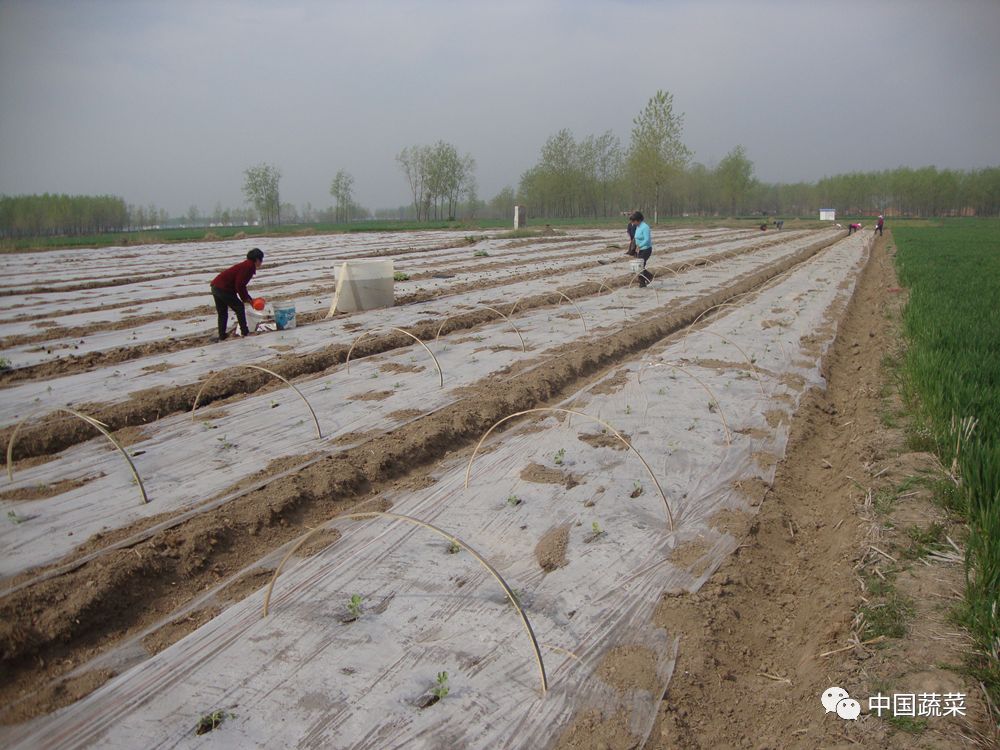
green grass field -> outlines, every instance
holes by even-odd
[[[910,288],[910,299],[903,317],[908,346],[903,372],[906,392],[924,434],[929,436],[945,467],[956,466],[960,478],[959,509],[964,512],[970,529],[966,555],[967,588],[962,619],[977,640],[980,653],[971,664],[974,674],[985,683],[995,705],[1000,705],[1000,220],[947,219],[934,226],[895,226],[891,229],[898,248],[897,263],[901,283]]]

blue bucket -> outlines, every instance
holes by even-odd
[[[274,307],[274,317],[277,329],[284,330],[295,328],[296,324],[295,320],[296,312],[294,303],[283,303]]]

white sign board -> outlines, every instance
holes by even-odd
[[[822,208],[819,211],[819,219],[822,221],[835,221],[836,217],[836,209]]]

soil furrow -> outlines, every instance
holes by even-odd
[[[55,340],[82,337],[103,331],[131,328],[164,320],[182,320],[206,314],[198,309],[187,309],[178,311],[130,316],[114,321],[101,321],[84,325],[68,327],[54,325],[34,333],[14,335],[0,339],[0,350]],[[142,346],[117,348],[101,352],[105,359],[101,362],[88,362],[81,358],[74,359],[74,368],[85,369],[102,364],[113,364],[140,356],[178,351],[184,348],[203,345],[212,341],[215,336],[207,334],[181,337],[161,343],[166,347],[152,352],[142,350]],[[441,269],[415,272],[409,276],[414,280],[425,280],[443,272],[450,274],[477,273],[504,269],[512,265],[511,260],[501,260],[491,263],[481,262],[457,267],[445,266]],[[475,280],[457,284],[445,289],[399,295],[397,305],[424,301],[483,287],[485,282]],[[0,374],[0,386],[29,379],[51,377],[53,373],[46,372],[43,364],[11,370]],[[300,298],[329,295],[335,276],[329,275],[326,282],[295,294]],[[551,271],[545,270],[511,276],[508,284],[551,275]],[[136,305],[134,300],[93,307],[90,312],[108,311]],[[300,325],[322,319],[325,313],[300,313],[297,317]],[[59,316],[50,314],[41,314],[32,316],[19,316],[16,321],[51,320]],[[573,257],[583,257],[608,254],[608,247],[576,253]],[[260,288],[258,296],[268,297],[278,293],[270,288],[266,280]],[[561,272],[580,270],[593,265],[587,262],[562,267]],[[146,305],[175,298],[171,295],[144,299]],[[178,273],[137,280],[143,281],[178,277]],[[717,243],[705,243],[684,244],[684,250]],[[774,243],[766,243],[743,251],[759,250]],[[97,284],[93,288],[118,285],[117,283]],[[369,256],[342,256],[344,260]],[[141,352],[133,357],[126,355],[133,350]],[[126,283],[138,281],[130,278]],[[54,374],[65,374],[64,370]]]
[[[77,409],[97,418],[112,430],[148,423],[174,413],[191,409],[201,384],[194,383],[168,388],[154,388],[132,393],[127,401],[108,405],[94,403],[77,405]],[[16,460],[54,453],[94,437],[93,429],[81,421],[68,419],[63,416],[51,416],[23,426],[18,434],[13,455]],[[117,363],[133,358],[132,351],[141,350],[135,357],[166,353],[189,347],[191,339],[176,339],[128,348],[121,359],[115,359],[106,352],[95,352],[81,357],[61,360],[0,375],[0,384],[7,377],[13,379],[18,372],[34,370],[33,379],[44,378],[43,371],[52,370],[50,377]],[[287,378],[318,374],[345,361],[351,345],[331,345],[319,351],[302,355],[283,355],[260,364]],[[207,405],[213,401],[241,394],[249,394],[273,385],[272,378],[261,373],[239,370],[216,379],[205,392],[200,403]],[[360,358],[411,345],[413,340],[401,334],[367,336],[354,350],[354,357]],[[495,314],[485,309],[457,315],[446,320],[442,334],[473,328],[496,319]],[[624,287],[632,283],[632,278],[624,275],[605,283],[587,282],[562,290],[574,299],[601,293],[602,289]],[[563,299],[555,293],[544,293],[525,298],[518,303],[518,309],[525,310],[561,304]],[[406,330],[424,341],[437,337],[440,323],[434,320],[421,320]],[[718,261],[767,248],[783,240],[776,239],[761,245],[721,253],[698,260],[695,265]],[[14,427],[0,429],[0,441],[5,451]],[[688,264],[673,264],[652,269],[654,273],[666,273]],[[815,252],[836,240],[816,242],[807,249]],[[551,275],[548,271],[525,274],[525,279]],[[197,337],[201,344],[206,344],[210,337]],[[452,288],[447,295],[465,290]],[[480,286],[490,282],[473,282]]]
[[[761,271],[749,274],[720,291],[675,309],[647,316],[625,329],[592,341],[568,343],[512,377],[493,376],[464,390],[464,397],[456,403],[344,452],[324,457],[294,475],[284,477],[160,533],[128,549],[117,549],[63,575],[17,591],[0,601],[0,660],[8,678],[0,689],[0,702],[7,706],[34,687],[62,674],[137,630],[164,617],[231,572],[239,570],[302,533],[302,529],[358,506],[391,482],[474,442],[495,422],[513,412],[542,405],[580,387],[588,379],[630,358],[692,323],[703,312],[736,295],[747,293],[830,245],[821,241]],[[27,701],[30,710],[43,713],[54,708],[41,701]],[[23,705],[0,721],[24,720]]]
[[[152,342],[160,347],[151,352],[142,348],[148,345],[118,347],[95,353],[101,357],[97,362],[84,356],[73,359],[68,365],[69,369],[47,368],[48,363],[0,372],[0,387],[25,380],[43,379],[104,365],[116,364],[152,354],[164,354],[195,346],[202,346],[214,340],[213,334],[180,337],[171,341]],[[204,314],[194,308],[175,312],[133,316],[113,321],[100,321],[81,326],[63,327],[54,325],[36,333],[19,334],[0,339],[0,349],[44,343],[51,340],[88,336],[98,331],[121,330],[164,320],[182,320]],[[470,291],[494,285],[488,281],[472,280],[453,285],[448,288],[402,294],[396,300],[396,305],[406,305]],[[448,274],[471,273],[502,270],[517,265],[521,261],[503,261],[494,263],[483,263],[444,269]],[[761,250],[776,244],[776,239],[764,243],[706,257],[711,261],[732,257],[733,251],[739,254]],[[516,283],[551,276],[551,270],[539,270],[511,276],[505,283]],[[333,280],[331,276],[327,283],[296,293],[300,297],[311,297],[329,294]],[[562,260],[606,255],[610,246],[562,256]],[[300,326],[323,319],[325,312],[300,313],[297,317]],[[92,313],[132,306],[134,301],[93,307]],[[417,271],[409,276],[414,280],[430,279],[442,271]],[[561,267],[560,274],[591,267],[592,263],[577,263]],[[677,251],[718,244],[717,240],[700,243],[691,243],[678,247]],[[17,322],[31,320],[51,320],[54,316],[46,314],[30,317],[18,317]],[[260,291],[260,296],[269,297],[274,293],[265,284]],[[167,296],[147,299],[147,303],[160,302],[174,297]],[[668,266],[660,271],[679,270],[681,263],[675,268]],[[344,256],[344,260],[370,256]]]

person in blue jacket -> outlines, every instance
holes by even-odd
[[[640,274],[639,286],[643,287],[647,286],[653,279],[652,274],[646,269],[646,265],[651,255],[652,251],[651,231],[649,225],[644,221],[644,217],[641,212],[637,211],[631,215],[630,220],[635,226],[635,241],[637,249],[637,257],[643,261],[643,269]]]

